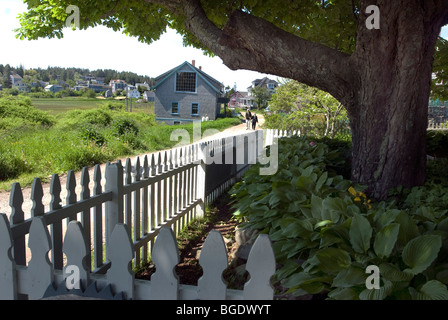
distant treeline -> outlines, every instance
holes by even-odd
[[[0,84],[2,84],[4,88],[11,88],[11,80],[9,76],[14,73],[15,73],[21,76],[24,83],[36,82],[40,81],[49,82],[57,82],[62,80],[69,85],[75,85],[77,80],[81,81],[86,80],[86,77],[103,78],[105,85],[109,83],[111,79],[119,79],[123,80],[127,83],[133,85],[146,82],[150,85],[153,85],[153,77],[138,75],[132,72],[119,71],[110,69],[100,69],[92,71],[88,69],[76,68],[48,67],[46,69],[38,68],[26,69],[21,65],[18,67],[13,67],[8,64],[4,65],[0,63]]]

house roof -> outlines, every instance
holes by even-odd
[[[223,84],[217,80],[207,74],[200,69],[186,61],[178,66],[162,74],[155,78],[155,84],[152,89],[155,89],[176,73],[185,66],[188,66],[192,71],[197,73],[200,78],[211,87],[214,91],[218,93],[222,93]]]
[[[271,83],[278,85],[278,82],[274,80],[269,79],[268,77],[264,77],[263,79],[258,79],[253,81],[252,83],[254,86],[255,87],[259,87],[266,86]]]

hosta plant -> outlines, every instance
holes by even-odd
[[[279,139],[279,167],[277,173],[271,176],[260,176],[258,165],[252,167],[246,174],[243,180],[234,186],[231,191],[234,198],[235,215],[241,219],[243,225],[268,234],[272,241],[278,265],[276,279],[294,295],[326,293],[329,299],[448,299],[448,265],[445,241],[448,234],[447,210],[435,205],[421,206],[421,193],[417,189],[407,193],[405,200],[374,203],[363,192],[363,187],[343,178],[335,170],[344,160],[336,150],[332,150],[324,143],[312,141],[306,137]],[[373,265],[379,268],[379,289],[368,289],[366,283],[370,275],[366,268]]]

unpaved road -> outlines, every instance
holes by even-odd
[[[202,139],[203,140],[209,140],[215,138],[221,138],[246,133],[246,123],[241,123],[243,124],[228,128],[221,132]],[[22,188],[24,202],[22,208],[25,214],[25,220],[31,217],[32,202],[30,198],[31,194],[31,187]],[[0,213],[5,213],[9,217],[11,213],[11,209],[9,204],[10,198],[10,192],[0,191]],[[45,207],[45,211],[49,212],[49,204],[51,200],[50,189],[50,182],[42,184],[44,196],[42,201]],[[60,176],[60,180],[62,189],[61,196],[63,207],[65,204],[65,200],[67,192],[65,188],[67,179],[67,175],[65,174]],[[78,201],[80,198],[81,188],[80,184],[81,172],[77,172],[75,175],[77,184],[76,192]],[[90,181],[91,181],[90,185],[91,195],[93,188],[93,168],[89,168]],[[259,123],[256,130],[260,130],[260,125],[264,124],[264,119],[262,115],[258,115]],[[102,183],[104,187],[104,176],[106,164],[101,164],[101,171],[103,175]],[[121,160],[124,166],[126,161],[126,157],[119,160]],[[140,155],[141,157],[147,154],[144,154]],[[130,159],[136,159],[136,156]],[[149,156],[152,153],[148,153]]]

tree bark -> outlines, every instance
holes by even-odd
[[[354,105],[348,105],[348,111],[352,130],[353,146],[352,179],[357,182],[368,186],[367,192],[373,197],[379,199],[386,198],[390,189],[400,186],[407,188],[424,184],[426,163],[426,136],[432,64],[434,48],[440,29],[435,20],[429,21],[430,16],[435,17],[435,12],[431,12],[431,8],[422,8],[419,1],[396,0],[381,2],[381,22],[379,30],[370,30],[362,27],[358,29],[357,46],[352,58],[358,72],[359,80],[358,90],[355,96]]]

